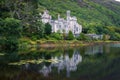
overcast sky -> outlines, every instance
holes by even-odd
[[[118,1],[120,2],[120,0],[115,0]]]

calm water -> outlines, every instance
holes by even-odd
[[[97,45],[84,47],[76,48],[51,48],[43,49],[39,48],[26,50],[26,49],[18,51],[8,51],[0,53],[0,80],[120,80],[120,44],[106,44],[104,45]]]

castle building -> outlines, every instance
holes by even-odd
[[[65,19],[60,17],[60,15],[58,15],[58,19],[56,20],[52,20],[51,14],[50,16],[49,13],[46,9],[42,15],[41,14],[42,22],[45,23],[43,24],[48,23],[52,26],[52,32],[58,32],[59,30],[60,33],[64,33],[68,34],[70,30],[71,32],[72,30],[72,32],[75,36],[79,35],[82,31],[82,26],[77,23],[77,18],[75,16],[71,17],[70,15],[70,11],[67,11],[67,16],[65,21]]]

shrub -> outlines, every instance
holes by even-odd
[[[56,39],[57,40],[61,40],[62,39],[62,35],[59,33],[53,33],[52,32],[51,37]]]
[[[77,40],[83,40],[90,41],[91,39],[83,33],[79,33],[81,34],[77,37]]]

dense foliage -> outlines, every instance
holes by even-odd
[[[84,34],[82,32],[77,38],[77,40],[83,41],[86,40],[84,41],[90,40],[88,41],[93,40]]]
[[[19,20],[12,18],[5,18],[3,21],[1,18],[0,23],[0,35],[1,33],[0,38],[0,44],[3,45],[4,49],[7,49],[5,48],[9,49],[13,48],[13,49],[18,47],[17,43],[18,45],[18,38],[20,38],[21,34],[20,20]]]

